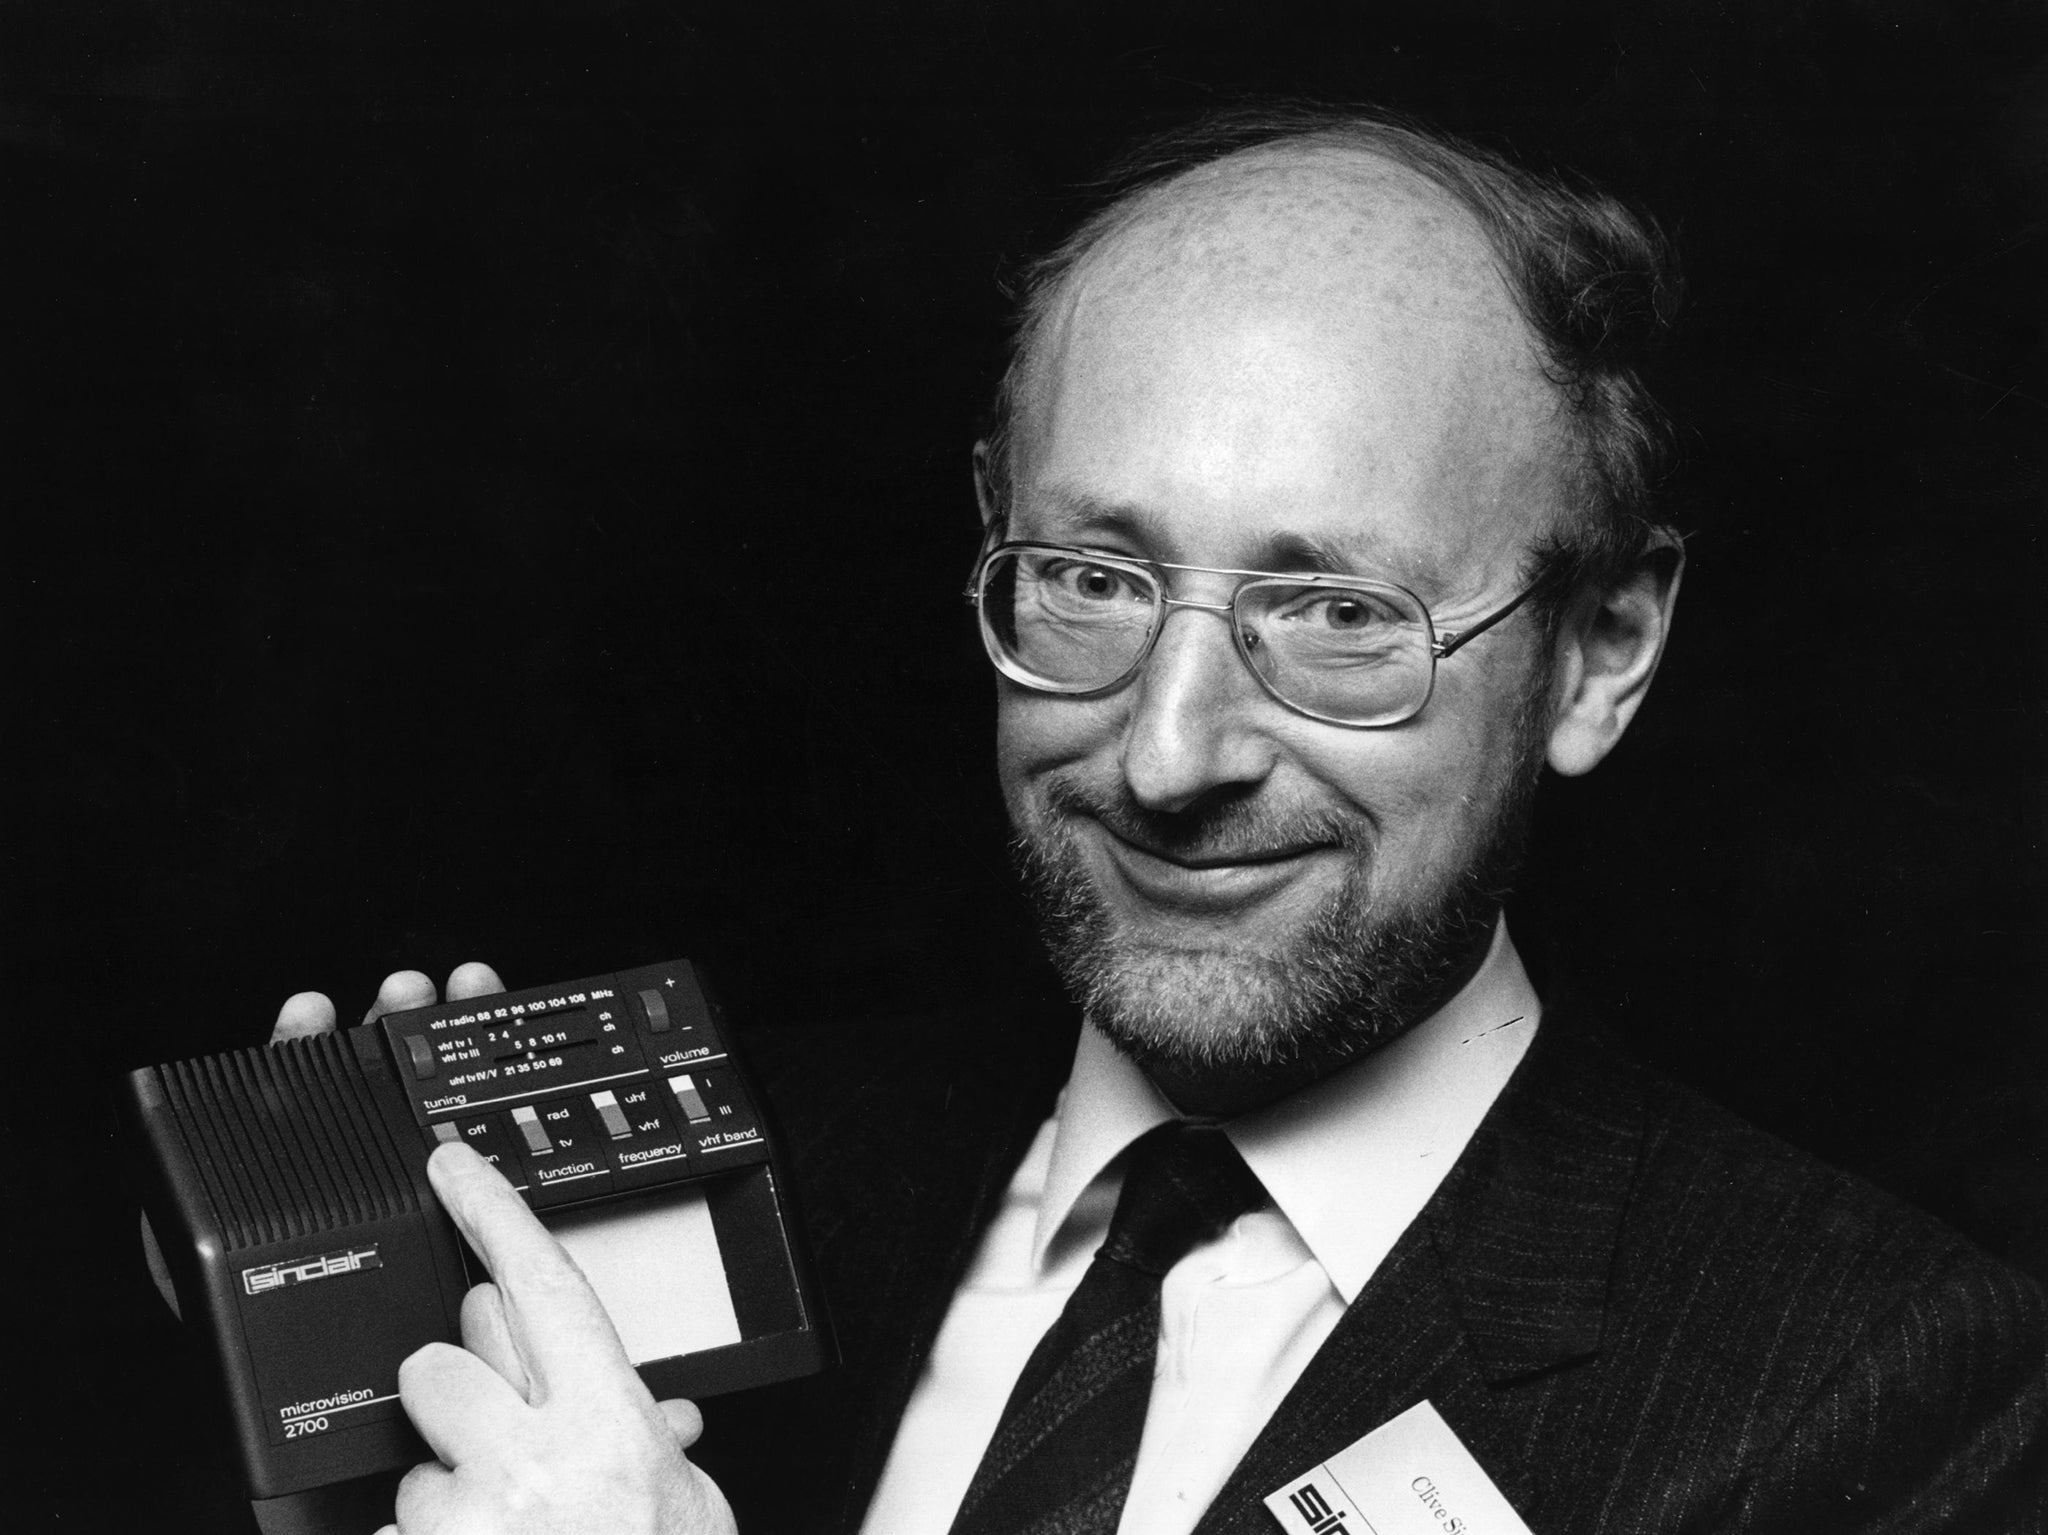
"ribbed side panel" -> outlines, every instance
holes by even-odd
[[[231,1251],[412,1212],[417,1208],[410,1181],[377,1116],[361,1067],[339,1037],[329,1034],[271,1046],[174,1063],[158,1068],[169,1106],[197,1165]]]

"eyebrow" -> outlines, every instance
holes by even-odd
[[[1135,504],[1108,500],[1085,492],[1048,486],[1037,499],[1049,508],[1055,526],[1041,531],[1041,536],[1067,538],[1102,536],[1122,538],[1136,545],[1156,545],[1164,542],[1164,532],[1155,516]]]
[[[1435,573],[1401,551],[1385,551],[1378,559],[1363,551],[1349,552],[1325,539],[1298,531],[1277,531],[1264,537],[1252,552],[1246,567],[1276,572],[1390,578],[1412,587],[1428,601],[1444,587]],[[1034,536],[1057,542],[1108,538],[1120,540],[1147,557],[1173,564],[1157,551],[1172,548],[1161,517],[1139,504],[1105,499],[1084,491],[1054,486],[1043,488],[1038,499],[1049,513],[1052,526],[1038,530]]]

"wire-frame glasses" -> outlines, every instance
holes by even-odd
[[[968,590],[990,659],[1003,674],[1023,686],[1055,694],[1088,695],[1115,690],[1141,669],[1173,608],[1191,608],[1228,617],[1239,655],[1267,692],[1284,706],[1313,719],[1355,728],[1397,725],[1418,715],[1432,696],[1436,664],[1514,613],[1542,583],[1534,582],[1503,606],[1461,630],[1437,633],[1424,601],[1398,584],[1351,575],[1262,572],[1141,560],[1087,547],[1004,541],[985,551]],[[1198,602],[1169,595],[1167,572],[1239,577],[1228,603]]]

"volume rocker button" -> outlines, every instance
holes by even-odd
[[[657,989],[643,989],[638,994],[646,1014],[649,1031],[655,1033],[668,1032],[672,1026],[663,996]]]

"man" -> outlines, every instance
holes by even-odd
[[[1085,1025],[949,1017],[756,1052],[790,1145],[846,1361],[834,1375],[711,1405],[709,1433],[691,1405],[648,1400],[575,1270],[497,1176],[459,1147],[436,1153],[436,1185],[496,1277],[465,1305],[464,1346],[423,1349],[401,1379],[407,1407],[440,1460],[407,1478],[397,1509],[404,1530],[793,1530],[1270,1530],[1264,1497],[1424,1399],[1534,1530],[2033,1528],[2042,1518],[2048,1338],[2040,1293],[1935,1226],[1603,1053],[1585,1020],[1545,1015],[1499,916],[1538,772],[1586,773],[1613,749],[1646,696],[1670,626],[1683,555],[1645,513],[1661,432],[1633,365],[1661,322],[1670,283],[1655,238],[1616,207],[1396,123],[1354,117],[1239,132],[1149,177],[1086,225],[1035,274],[995,430],[976,455],[984,538],[972,593],[999,678],[998,765],[1026,876]],[[1194,1212],[1170,1251],[1131,1234],[1164,1187]],[[279,1016],[282,1035],[332,1025],[326,999],[303,993]],[[424,976],[390,977],[377,1011],[433,999]],[[495,989],[491,972],[465,966],[450,995]]]

